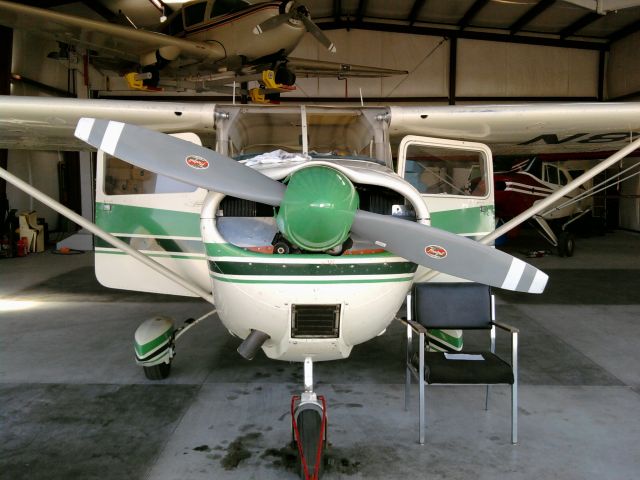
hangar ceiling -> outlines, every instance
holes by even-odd
[[[315,22],[342,46],[336,57],[328,57],[311,38],[299,46],[295,56],[407,70],[411,73],[403,78],[361,80],[350,85],[339,78],[316,81],[300,78],[297,92],[287,95],[288,102],[310,97],[319,102],[352,101],[358,90],[372,102],[424,102],[451,103],[481,101],[570,101],[623,100],[637,97],[640,78],[634,43],[628,41],[633,33],[640,32],[640,0],[394,0],[298,0],[309,8]],[[159,25],[163,7],[166,15],[180,8],[182,0],[27,0],[23,3],[99,20],[122,22],[125,14],[137,27],[152,28]],[[129,98],[141,94],[124,90],[112,82],[94,87],[94,94],[111,98],[123,95]],[[39,76],[29,66],[22,65],[22,81]],[[172,93],[168,91],[156,94],[169,98]],[[191,92],[178,92],[182,99]],[[217,101],[219,97],[208,95],[210,101]],[[215,0],[226,3],[244,0]]]
[[[592,48],[608,44],[640,30],[640,1],[627,0],[398,0],[391,2],[384,0],[308,0],[306,3],[314,19],[323,30],[344,29],[361,29],[523,43]],[[114,21],[119,11],[127,15],[137,26],[148,26],[158,23],[160,13],[150,0],[84,0],[80,1],[64,0],[28,0],[21,3],[47,8],[60,7],[64,10]],[[179,0],[168,0],[164,2],[167,14],[183,2]],[[614,10],[621,5],[628,7]]]

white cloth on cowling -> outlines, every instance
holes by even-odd
[[[300,153],[295,153],[287,152],[281,149],[270,152],[267,152],[245,160],[239,161],[247,166],[270,164],[278,164],[302,162],[311,160],[313,157]]]

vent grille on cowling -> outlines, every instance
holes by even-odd
[[[339,338],[340,305],[292,305],[292,327],[291,334],[292,338]]]

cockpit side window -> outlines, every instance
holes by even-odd
[[[167,26],[163,29],[163,33],[170,35],[177,35],[184,31],[183,22],[181,12],[172,17]]]
[[[207,3],[208,2],[204,1],[199,3],[188,6],[184,8],[184,19],[185,27],[189,27],[203,22],[205,14]]]
[[[211,18],[239,11],[251,5],[249,2],[244,0],[215,0],[212,8],[210,16]]]
[[[487,160],[481,152],[419,144],[410,144],[407,149],[405,171],[404,178],[416,188],[421,194],[430,195],[438,195],[484,197],[488,194]]]
[[[128,195],[147,194],[170,193],[184,193],[196,191],[196,187],[175,180],[132,165],[117,158],[105,154],[105,164],[104,193],[108,195]]]

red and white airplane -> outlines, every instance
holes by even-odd
[[[573,165],[569,162],[540,162],[536,157],[529,161],[521,162],[508,171],[494,173],[493,179],[495,191],[496,217],[505,221],[510,220],[549,196],[577,177],[576,172],[583,173],[587,168],[578,169],[578,165]],[[568,193],[548,207],[545,211],[532,217],[536,222],[542,236],[558,249],[560,256],[572,257],[575,244],[574,236],[567,230],[568,226],[579,218],[593,212],[593,196],[588,193],[594,189],[581,186]],[[555,233],[550,223],[560,223],[559,234]]]

